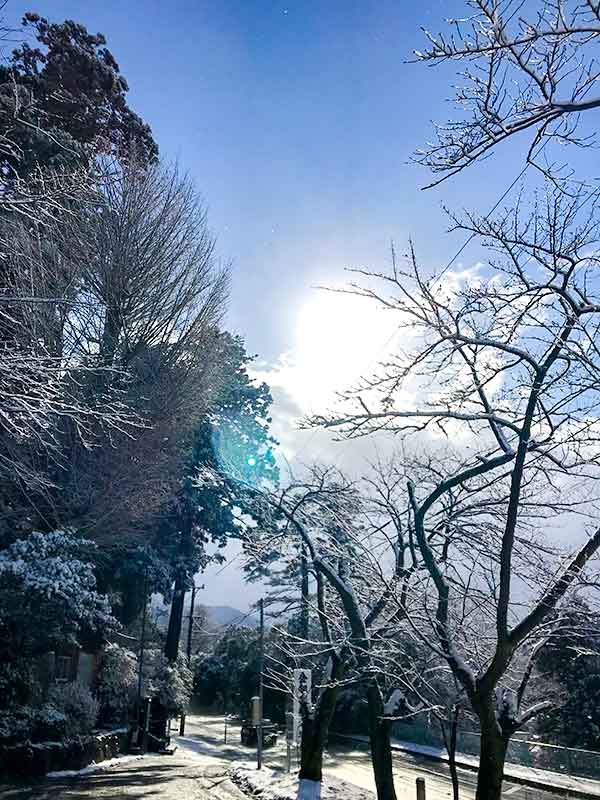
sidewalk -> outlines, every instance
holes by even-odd
[[[533,788],[550,790],[570,797],[591,798],[600,798],[600,781],[561,774],[552,771],[544,770],[507,763],[505,767],[504,777],[508,781]],[[393,739],[392,749],[398,751],[421,756],[436,761],[448,762],[448,757],[445,749],[428,746]],[[456,762],[459,767],[476,772],[478,768],[478,761],[476,757],[461,753],[457,753]],[[331,734],[341,739],[358,741],[368,744],[368,737],[364,735],[349,735],[336,732]]]

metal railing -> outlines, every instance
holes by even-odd
[[[507,753],[507,762],[518,765],[552,771],[572,776],[600,779],[600,752],[557,745],[527,738],[530,734],[521,732],[511,739]],[[440,748],[445,748],[441,735],[437,733],[434,727],[423,724],[410,724],[399,722],[394,724],[393,733],[394,738],[408,742]],[[476,757],[479,753],[480,734],[475,731],[460,730],[457,736],[457,752]]]

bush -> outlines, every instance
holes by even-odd
[[[0,712],[0,745],[10,745],[31,739],[34,725],[34,710],[27,706],[23,706],[1,711]]]
[[[157,698],[171,716],[176,716],[185,711],[191,698],[193,686],[193,676],[184,658],[180,656],[174,664],[169,661],[160,650],[149,650],[146,657],[147,661],[144,672],[150,676],[147,687],[150,695]]]
[[[25,705],[16,707],[0,712],[0,745],[8,746],[28,742],[58,741],[67,738],[68,719],[65,711],[60,711],[53,705],[47,703],[37,708]]]
[[[43,692],[33,660],[28,658],[16,656],[11,660],[3,660],[0,656],[0,708],[9,708],[17,706],[38,705],[41,701]]]
[[[107,722],[119,722],[126,719],[128,711],[134,704],[136,696],[138,673],[138,660],[134,653],[116,644],[109,644],[104,650],[97,677],[96,694],[100,704],[102,719]]]
[[[99,705],[85,685],[77,682],[54,685],[50,690],[47,702],[37,708],[27,705],[19,705],[0,712],[0,745],[10,745],[26,742],[58,741],[90,733],[94,727],[98,715]]]
[[[34,710],[31,717],[31,739],[37,742],[62,740],[68,737],[69,722],[66,712],[58,709],[53,705],[49,703],[45,703],[41,708]]]
[[[73,736],[89,734],[95,726],[99,712],[99,703],[92,695],[88,687],[80,682],[75,682],[60,684],[53,686],[49,693],[48,701],[42,708],[43,716],[52,724],[56,724],[59,728],[61,716],[65,716],[63,735],[68,738]]]

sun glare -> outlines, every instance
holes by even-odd
[[[335,399],[336,393],[352,387],[361,376],[372,371],[382,357],[394,346],[397,327],[397,317],[377,306],[373,301],[347,294],[325,291],[315,291],[312,297],[302,308],[298,316],[295,331],[295,344],[293,356],[295,370],[294,393],[306,413],[321,410]]]

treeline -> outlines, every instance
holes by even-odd
[[[270,389],[251,380],[244,342],[224,328],[230,272],[219,257],[199,190],[181,167],[161,161],[150,127],[128,106],[128,85],[103,37],[72,21],[53,23],[32,13],[23,18],[24,39],[0,70],[0,704],[4,710],[42,702],[44,693],[36,683],[36,664],[43,655],[94,639],[96,648],[113,628],[139,625],[141,611],[153,591],[176,597],[165,656],[176,661],[184,591],[197,571],[210,559],[207,544],[221,545],[238,531],[239,478],[250,484],[277,475],[269,429]]]

